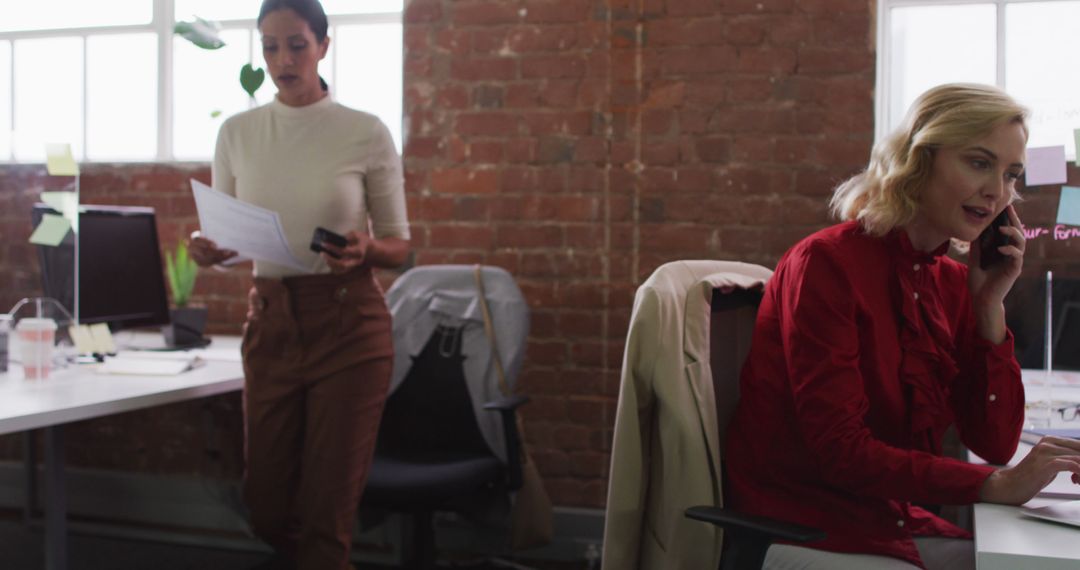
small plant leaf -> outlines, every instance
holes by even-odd
[[[211,50],[219,49],[225,45],[219,34],[220,27],[217,23],[209,21],[196,17],[194,22],[178,22],[174,27],[174,33],[188,40],[200,48]]]
[[[177,246],[175,252],[166,252],[166,272],[173,299],[174,305],[179,308],[185,307],[190,299],[198,273],[198,266],[190,256],[185,243],[181,241]]]
[[[265,78],[265,71],[261,68],[256,69],[249,63],[242,66],[240,73],[240,82],[244,90],[253,98],[255,93],[263,83]]]
[[[211,111],[210,116],[212,119],[216,119],[222,115],[222,111],[220,110],[215,110]]]

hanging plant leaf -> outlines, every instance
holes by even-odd
[[[214,50],[223,47],[226,43],[219,37],[220,25],[215,22],[209,21],[196,17],[194,22],[178,22],[174,27],[174,33],[190,41],[197,46],[204,49]]]
[[[222,115],[222,111],[220,110],[215,110],[211,111],[210,116],[212,119],[216,119]]]
[[[240,77],[240,82],[244,90],[253,98],[255,93],[263,83],[265,78],[265,73],[262,68],[254,69],[249,62],[241,68]]]

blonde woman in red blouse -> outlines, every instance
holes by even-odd
[[[1072,471],[1074,483],[1080,480],[1080,442],[1046,437],[1019,465],[1002,469],[942,457],[942,436],[954,424],[964,444],[991,463],[1007,464],[1016,450],[1024,415],[1024,392],[1011,334],[1006,327],[1003,300],[1021,272],[1025,242],[1012,202],[1017,198],[1015,186],[1024,169],[1027,111],[1002,91],[986,86],[954,83],[929,90],[915,102],[901,129],[876,144],[867,170],[838,187],[832,199],[833,212],[846,221],[805,238],[784,255],[765,291],[749,355],[741,379],[741,398],[728,434],[728,497],[736,509],[822,528],[829,538],[809,548],[775,544],[768,553],[767,569],[922,568],[975,568],[970,534],[917,505],[1026,502],[1062,471]],[[997,249],[1005,259],[983,270],[978,247],[972,247],[966,266],[943,255],[953,239],[972,243],[1004,209],[1011,223],[999,231],[1010,243]]]

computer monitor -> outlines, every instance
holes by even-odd
[[[88,205],[80,205],[79,220],[79,321],[84,324],[107,323],[113,329],[144,327],[169,324],[170,316],[154,212],[153,208]],[[74,237],[71,231],[58,247],[38,246],[44,294],[59,301],[74,314]],[[36,204],[33,209],[33,221],[35,228],[45,213],[58,214],[45,204]]]

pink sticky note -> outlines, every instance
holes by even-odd
[[[1044,147],[1027,148],[1027,163],[1025,167],[1025,183],[1027,187],[1056,184],[1062,184],[1067,181],[1065,153],[1065,149],[1063,145]]]

